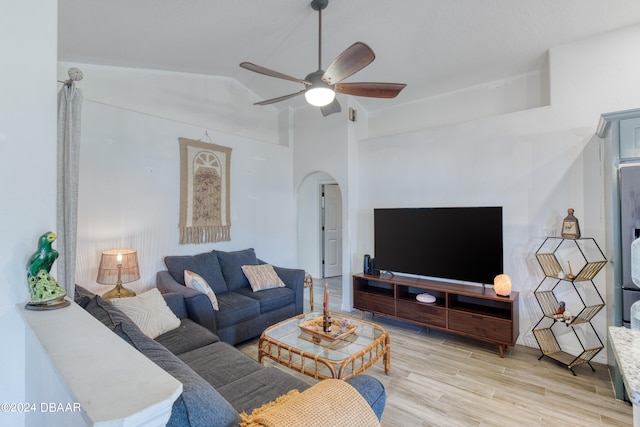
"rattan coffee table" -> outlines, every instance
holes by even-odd
[[[362,320],[332,313],[332,319],[346,319],[353,328],[353,332],[341,338],[333,339],[327,339],[309,334],[299,327],[301,323],[305,324],[323,315],[317,312],[313,312],[294,317],[281,322],[266,329],[260,337],[258,347],[258,362],[263,363],[263,357],[270,358],[280,364],[317,379],[336,378],[345,379],[363,372],[372,366],[379,360],[383,360],[385,372],[388,376],[390,369],[390,340],[386,331],[378,325]],[[340,335],[338,330],[334,335]]]

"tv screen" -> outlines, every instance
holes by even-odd
[[[374,209],[374,220],[375,268],[385,271],[484,284],[492,284],[495,276],[503,272],[503,238],[502,207],[437,207],[433,208],[396,208]]]

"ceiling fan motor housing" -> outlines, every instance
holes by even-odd
[[[311,5],[312,9],[318,11],[318,10],[322,10],[326,8],[328,6],[329,0],[312,0]]]
[[[306,76],[304,80],[312,84],[308,87],[324,87],[328,88],[333,89],[333,85],[326,83],[322,78],[326,72],[323,70],[318,70],[311,73]]]

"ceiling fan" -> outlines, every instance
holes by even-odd
[[[254,103],[254,105],[266,105],[282,101],[303,94],[309,104],[319,107],[324,117],[341,111],[341,106],[335,96],[336,92],[349,95],[379,98],[395,98],[406,85],[401,83],[365,82],[342,83],[342,81],[367,66],[375,59],[375,55],[371,48],[362,42],[357,42],[346,49],[330,64],[326,71],[322,69],[321,61],[322,33],[322,10],[327,7],[329,0],[311,0],[312,9],[318,11],[319,20],[318,63],[318,70],[309,74],[303,79],[296,78],[249,62],[241,62],[240,67],[258,73],[303,84],[305,88],[297,92],[282,96]]]

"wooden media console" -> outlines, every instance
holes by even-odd
[[[514,346],[519,334],[519,325],[518,292],[511,292],[511,296],[505,297],[496,295],[492,288],[459,284],[402,276],[383,276],[356,274],[353,278],[353,304],[356,309],[408,321],[424,326],[474,338],[496,344],[503,358],[505,346]],[[417,302],[416,296],[421,293],[429,293],[437,299],[432,303]]]

